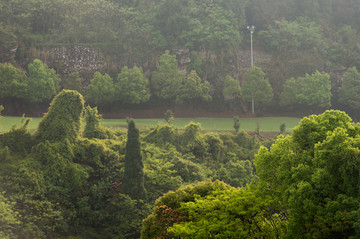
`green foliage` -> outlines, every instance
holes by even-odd
[[[360,60],[359,56],[360,50],[360,46],[357,40],[359,36],[359,28],[355,28],[347,23],[342,26],[336,29],[336,31],[331,31],[330,33],[329,46],[328,50],[325,54],[326,58],[332,63],[334,68],[337,67],[351,67],[355,66],[360,67]]]
[[[72,162],[74,155],[72,146],[68,140],[64,140],[59,142],[51,143],[48,140],[44,143],[40,143],[35,147],[33,155],[44,167],[42,168],[44,175],[44,179],[46,183],[46,189],[48,198],[54,201],[61,200],[69,204],[71,196],[70,195],[80,190],[88,176],[88,173],[79,165]]]
[[[265,74],[260,67],[254,66],[248,70],[245,76],[245,81],[241,89],[242,95],[242,96],[246,101],[250,101],[253,100],[257,102],[265,103],[270,102],[273,96],[273,92],[270,84],[268,80],[268,79],[265,78]]]
[[[75,90],[81,93],[83,92],[83,87],[82,85],[83,79],[80,77],[79,72],[73,72],[66,76],[63,82],[63,88],[66,89],[71,90]]]
[[[274,0],[270,3],[263,0],[234,0],[210,2],[206,0],[192,1],[185,0],[137,1],[110,1],[106,0],[80,1],[42,0],[38,2],[9,0],[1,3],[0,18],[0,46],[3,60],[22,67],[34,57],[40,57],[50,63],[57,57],[41,53],[41,49],[57,46],[87,46],[100,50],[104,55],[105,69],[113,74],[116,67],[114,63],[121,62],[121,66],[143,66],[144,72],[150,72],[157,66],[156,56],[166,49],[176,52],[181,60],[181,68],[186,69],[188,73],[195,70],[202,79],[211,83],[211,89],[215,90],[212,96],[221,101],[222,80],[226,75],[235,73],[242,64],[238,54],[244,54],[237,49],[247,49],[250,41],[246,25],[256,25],[254,38],[255,50],[255,59],[259,59],[256,54],[262,45],[273,56],[271,62],[258,62],[267,74],[276,95],[280,94],[286,79],[302,76],[320,70],[328,72],[336,72],[340,69],[360,65],[359,24],[357,17],[359,9],[358,1],[328,0],[305,1],[283,0]],[[32,99],[39,102],[48,98],[33,95],[34,91],[31,91]],[[167,97],[170,92],[159,94],[160,88],[154,89],[154,95]],[[57,69],[60,73],[67,64],[57,64]],[[68,86],[64,78],[64,87],[78,90],[77,86]]]
[[[17,128],[15,126],[10,130],[2,134],[0,134],[0,145],[6,147],[13,153],[19,154],[23,156],[27,155],[31,150],[31,148],[34,144],[34,142],[33,138],[29,132],[27,128],[27,124],[28,124],[30,120],[29,119],[24,122],[23,122],[21,126]]]
[[[58,75],[56,74],[55,70],[48,68],[48,66],[41,61],[36,58],[32,63],[28,65],[28,71],[29,75],[28,80],[28,99],[32,102],[41,102],[44,100],[49,100],[55,95],[59,92],[60,86],[59,88],[60,79]]]
[[[178,152],[174,146],[167,145],[166,147],[160,148],[151,144],[147,144],[143,147],[144,159],[145,186],[147,190],[149,200],[154,200],[170,190],[175,190],[180,187],[184,183],[192,183],[198,181],[204,180],[205,176],[201,167],[201,166],[189,160],[185,156]]]
[[[197,196],[194,201],[185,202],[181,204],[180,211],[188,216],[188,221],[175,224],[167,230],[175,236],[185,238],[257,238],[261,237],[272,238],[278,238],[283,236],[284,226],[280,216],[276,213],[272,214],[267,211],[273,201],[269,198],[264,198],[257,196],[249,190],[232,188],[230,189],[213,191],[211,194],[204,197]]]
[[[169,149],[170,152],[159,151],[159,149],[148,146],[144,148],[145,154],[144,165],[145,163],[144,172],[144,183],[147,193],[149,201],[153,201],[165,193],[171,190],[175,190],[180,187],[183,181],[181,177],[177,171],[177,169],[173,163],[173,157],[179,157],[178,153],[173,149]]]
[[[12,65],[7,63],[1,63],[0,66],[0,98],[11,97],[22,98],[26,98],[27,94],[27,86],[28,88],[27,78],[24,72],[16,68]]]
[[[305,51],[310,51],[319,50],[322,46],[324,41],[322,32],[319,25],[313,21],[306,18],[301,17],[293,21],[288,21],[284,19],[280,20],[275,20],[274,25],[270,25],[267,30],[259,32],[260,37],[264,38],[264,46],[268,47],[275,50],[280,54],[288,54],[289,52],[298,50]]]
[[[224,143],[218,134],[213,133],[209,132],[204,135],[204,140],[208,146],[208,153],[210,156],[212,160],[217,161],[221,160],[224,148],[223,143],[224,145]]]
[[[169,108],[164,114],[164,118],[167,123],[170,124],[173,122],[174,118],[174,114]]]
[[[357,93],[360,89],[360,74],[355,67],[353,67],[348,69],[344,76],[342,85],[339,89],[338,96],[339,94],[339,102],[353,110],[358,110],[360,107],[360,99],[358,94]]]
[[[202,128],[201,129],[201,124],[192,122],[189,123],[189,124],[185,126],[184,132],[180,135],[179,140],[177,145],[179,151],[185,154],[187,153],[191,153],[198,159],[203,159],[206,153],[206,144],[200,132],[201,132]]]
[[[88,105],[85,109],[85,123],[86,123],[84,128],[83,137],[91,139],[93,138],[104,139],[111,137],[111,133],[107,130],[104,127],[100,126],[101,115],[98,114],[97,107],[92,108]]]
[[[287,80],[284,86],[284,90],[280,97],[280,105],[303,105],[312,107],[329,108],[331,105],[331,95],[332,97],[331,89],[331,85],[330,76],[326,73],[321,73],[317,71],[311,75],[306,74],[306,77],[292,78]]]
[[[114,194],[110,200],[109,205],[109,212],[108,216],[104,222],[106,224],[113,223],[112,227],[105,229],[108,233],[109,238],[140,238],[140,233],[143,219],[152,212],[148,204],[146,204],[141,201],[133,200],[129,196],[122,194]]]
[[[178,71],[178,67],[176,57],[175,55],[169,55],[169,51],[165,51],[165,53],[161,56],[159,60],[159,64],[151,79],[151,84],[153,89],[156,96],[163,99],[173,100],[176,98],[179,89],[184,78],[184,74]]]
[[[143,222],[143,226],[141,234],[141,239],[162,237],[163,238],[173,238],[173,234],[168,232],[167,229],[175,223],[177,223],[188,220],[187,215],[183,213],[179,210],[182,202],[187,202],[194,201],[196,197],[204,197],[211,194],[214,191],[219,190],[223,190],[229,188],[229,186],[221,182],[217,181],[213,182],[209,181],[205,181],[199,183],[194,186],[188,186],[179,188],[178,190],[169,192],[157,199],[155,203],[155,207],[153,211]]]
[[[235,130],[236,135],[237,134],[240,127],[240,123],[239,120],[240,120],[238,116],[234,116],[233,119],[234,121],[234,125],[233,126]]]
[[[284,122],[280,124],[280,134],[284,134],[286,131],[286,123]]]
[[[176,129],[173,125],[167,124],[161,124],[159,125],[158,125],[145,136],[144,139],[147,143],[148,142],[152,143],[158,146],[162,146],[167,144],[167,143],[175,145],[178,137],[178,133]]]
[[[121,73],[117,77],[117,81],[115,85],[117,98],[120,102],[125,103],[137,104],[148,101],[150,97],[150,91],[148,87],[149,83],[148,79],[143,74],[142,68],[135,67],[131,70],[126,67],[126,66],[122,68]]]
[[[323,114],[318,116],[313,115],[302,120],[291,136],[284,137],[280,136],[269,152],[266,148],[261,148],[256,158],[255,162],[261,185],[266,193],[280,198],[282,210],[289,211],[289,231],[288,236],[294,238],[312,237],[321,238],[334,238],[347,237],[355,235],[355,222],[350,213],[358,209],[358,186],[360,167],[358,141],[359,129],[344,112],[337,111],[327,111]]]
[[[124,166],[125,171],[124,172],[123,181],[123,185],[124,193],[128,195],[134,199],[146,199],[146,192],[144,186],[144,172],[143,157],[141,151],[139,139],[139,130],[135,126],[134,120],[130,120],[128,126],[128,137],[126,145],[126,150]]]
[[[203,63],[200,55],[199,52],[193,51],[191,51],[191,57],[190,55],[191,60],[190,65],[188,71],[191,72],[193,70],[195,70],[199,75],[202,78],[204,74],[204,72],[202,68],[202,65]]]
[[[0,236],[1,238],[8,239],[15,238],[16,233],[19,229],[20,221],[18,220],[19,214],[18,212],[14,210],[15,206],[15,202],[11,202],[2,194],[4,193],[0,193],[0,216],[1,214],[0,221]]]
[[[99,72],[95,72],[92,80],[91,80],[89,85],[87,86],[86,91],[85,97],[86,101],[94,104],[103,106],[104,105],[110,103],[114,101],[115,91],[113,80],[107,73],[103,75]]]
[[[176,97],[176,103],[181,104],[188,100],[197,100],[199,99],[205,101],[210,101],[212,98],[210,94],[210,86],[209,82],[205,81],[206,82],[201,82],[201,78],[197,75],[196,71],[192,70],[189,74],[186,79],[185,79],[183,84],[179,89],[178,93]]]
[[[225,79],[222,92],[225,99],[226,100],[235,100],[235,98],[239,98],[241,95],[241,90],[239,81],[235,80],[235,79],[228,75],[227,75]]]
[[[227,157],[229,161],[225,163],[218,164],[218,169],[214,171],[213,177],[235,187],[244,187],[249,184],[253,181],[255,181],[256,177],[254,173],[254,168],[250,160],[242,160],[236,157],[234,154],[228,153]]]
[[[80,129],[81,122],[81,118],[84,107],[84,101],[82,95],[75,91],[67,90],[63,90],[54,98],[50,105],[49,111],[45,115],[39,125],[36,135],[37,139],[43,142],[47,140],[53,142],[60,141],[66,139],[70,141],[70,142],[74,142],[78,136]]]

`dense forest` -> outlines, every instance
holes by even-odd
[[[29,114],[43,117],[36,130],[28,130],[30,119],[23,117],[22,123],[7,131],[0,131],[0,238],[11,239],[162,238],[360,238],[360,125],[354,122],[359,119],[360,99],[360,0],[118,0],[2,0],[0,4],[0,112],[5,115]],[[234,117],[234,132],[204,132],[199,123],[190,122],[182,131],[173,125],[174,115],[179,106],[202,112],[225,112]],[[266,135],[257,128],[254,132],[243,132],[238,120],[240,114],[252,115],[252,102],[256,103],[254,115],[279,114],[306,115],[290,134],[286,132],[286,125],[281,123],[278,134]],[[124,109],[140,110],[149,109],[156,111],[157,106],[166,120],[152,128],[138,128],[134,119],[128,118],[127,128],[108,129],[101,126],[101,116]],[[250,66],[250,33],[246,26],[254,26],[254,66]],[[78,55],[73,59],[66,59],[68,51]]]
[[[319,113],[330,107],[345,110],[354,116],[358,109],[359,99],[348,96],[358,89],[359,79],[354,67],[360,68],[360,22],[358,18],[360,11],[360,2],[356,0],[320,0],[312,1],[278,0],[271,1],[259,0],[222,0],[214,1],[166,0],[150,1],[136,0],[47,1],[8,0],[1,2],[0,15],[0,61],[10,63],[29,77],[1,79],[1,86],[6,93],[0,95],[2,102],[6,105],[4,113],[22,114],[25,108],[36,109],[36,105],[26,105],[30,102],[47,102],[63,88],[81,91],[92,106],[97,106],[101,112],[113,111],[128,107],[147,108],[165,104],[166,109],[181,105],[201,109],[243,113],[250,112],[251,101],[255,101],[256,113]],[[16,88],[28,83],[30,88],[37,88],[32,85],[30,65],[35,63],[33,59],[39,59],[59,75],[59,80],[53,73],[55,87],[50,97],[48,92],[42,97],[33,98],[31,92],[8,92],[8,88]],[[43,49],[61,47],[80,51],[80,55],[95,48],[102,55],[100,68],[92,68],[69,72],[74,62],[62,65]],[[259,72],[252,77],[246,75],[250,65],[250,33],[247,29],[247,25],[255,25],[254,40],[255,64]],[[261,53],[270,56],[270,61],[256,56]],[[343,82],[345,72],[349,72],[349,83]],[[81,50],[72,46],[82,46]]]

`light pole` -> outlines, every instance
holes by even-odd
[[[251,67],[253,67],[253,49],[252,36],[254,32],[255,28],[255,26],[247,26],[247,28],[250,32],[251,40]],[[254,98],[252,98],[252,113],[254,116]]]
[[[255,26],[247,26],[247,28],[250,32],[251,40],[251,68],[253,65],[253,49],[252,36],[254,32],[255,28]]]

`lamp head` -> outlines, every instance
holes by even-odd
[[[252,33],[255,29],[255,26],[250,26],[252,27],[248,26],[247,25],[247,29],[251,31]]]

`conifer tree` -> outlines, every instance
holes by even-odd
[[[128,195],[133,199],[146,199],[146,194],[144,186],[144,173],[143,168],[144,168],[143,164],[141,151],[139,137],[139,130],[135,126],[134,120],[130,120],[128,126],[128,137],[126,145],[125,164],[124,163],[125,169],[123,181],[123,185],[124,193]]]

